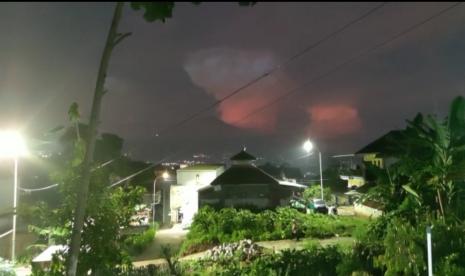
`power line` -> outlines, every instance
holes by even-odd
[[[236,121],[231,123],[234,124],[241,122],[255,115],[272,106],[287,97],[297,92],[303,88],[325,78],[335,72],[341,69],[359,59],[369,54],[403,36],[409,33],[419,27],[425,24],[442,15],[452,9],[460,5],[460,2],[446,8],[419,22],[411,26],[405,30],[399,33],[387,40],[374,46],[366,51],[352,57],[328,71],[306,82],[302,85],[297,87],[290,90],[284,94],[276,98],[272,101],[258,108]]]
[[[51,185],[39,188],[28,188],[20,187],[19,185],[18,189],[24,192],[28,193],[46,190],[57,187],[60,185],[56,183]],[[118,157],[103,163],[100,165],[92,169],[91,172],[93,172],[98,169],[102,168],[110,164],[121,157]]]
[[[180,153],[181,152],[177,152],[167,156],[159,160],[155,163],[146,167],[146,168],[140,170],[122,179],[115,182],[108,186],[108,188],[111,188],[124,182],[146,171],[147,170],[152,168],[156,166],[167,159],[172,157]]]
[[[159,163],[150,165],[147,167],[132,174],[116,182],[111,184],[108,188],[111,188],[124,182],[142,173],[143,172],[156,166]]]
[[[379,5],[369,10],[360,16],[349,22],[345,24],[336,30],[328,34],[319,40],[308,46],[303,49],[287,59],[282,63],[275,66],[268,71],[246,83],[212,104],[192,114],[184,119],[173,125],[161,131],[160,134],[166,133],[170,130],[175,129],[179,127],[196,118],[205,112],[213,108],[218,105],[249,87],[263,79],[275,72],[287,66],[292,62],[328,40],[341,33],[352,26],[361,21],[384,6],[387,2],[384,2]]]
[[[32,192],[41,191],[57,187],[60,184],[51,184],[53,185],[46,186],[46,187],[30,189],[28,188],[18,187],[18,189],[24,192],[28,193]]]
[[[165,157],[161,159],[155,163],[124,178],[110,185],[109,188],[111,188],[119,184],[136,176],[149,169],[154,167],[169,158],[174,156],[180,152],[173,154],[172,154]],[[17,188],[20,190],[26,192],[32,192],[41,191],[57,187],[60,184],[54,184],[41,188],[31,189],[20,187]],[[113,159],[103,163],[92,170],[93,171],[94,171],[103,167],[111,163],[117,159],[122,158],[120,157]]]
[[[13,229],[8,230],[7,232],[0,234],[0,239],[12,233],[13,231]]]

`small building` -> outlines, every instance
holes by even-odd
[[[365,179],[363,176],[345,175],[340,175],[340,179],[343,180],[347,181],[347,188],[349,189],[353,189],[358,188],[364,185],[365,185]]]
[[[176,172],[176,177],[177,179],[176,184],[172,184],[170,188],[170,207],[171,223],[180,223],[184,225],[189,225],[198,209],[198,190],[209,185],[213,180],[224,172],[224,164],[196,164],[194,165],[179,169]]]
[[[263,209],[275,208],[279,206],[288,205],[293,195],[304,190],[307,186],[287,181],[280,181],[255,166],[253,163],[257,158],[250,154],[244,148],[241,152],[231,157],[232,165],[223,173],[214,179],[211,184],[199,190],[199,206],[210,205],[217,208],[231,207],[238,208]]]
[[[357,155],[363,155],[363,162],[369,163],[382,169],[392,164],[395,160],[390,157],[391,153],[399,150],[399,148],[395,147],[395,141],[402,139],[402,132],[397,130],[393,130],[380,137],[356,152]]]
[[[32,260],[32,264],[40,267],[41,268],[46,270],[49,269],[53,258],[53,255],[61,253],[66,253],[67,249],[68,251],[68,246],[66,245],[51,245],[42,252]]]

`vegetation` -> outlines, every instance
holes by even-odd
[[[200,251],[221,243],[238,241],[244,239],[251,239],[255,241],[268,240],[290,239],[293,238],[292,229],[292,222],[295,220],[304,237],[315,238],[328,238],[336,235],[343,236],[352,236],[368,223],[365,219],[349,217],[336,217],[318,214],[304,214],[292,208],[279,208],[274,211],[267,210],[260,213],[253,213],[248,210],[239,210],[228,208],[217,211],[208,206],[200,209],[194,218],[191,228],[186,240],[182,245],[181,252],[185,254]]]
[[[338,273],[338,270],[346,253],[343,249],[333,246],[328,247],[314,247],[309,249],[299,250],[285,250],[279,253],[273,253],[265,254],[257,258],[244,260],[240,255],[234,256],[226,261],[215,261],[208,259],[178,263],[171,267],[149,267],[134,269],[127,269],[112,275],[199,275],[271,275],[309,275],[309,271],[314,275],[347,275]]]
[[[15,276],[16,274],[13,268],[13,264],[8,261],[7,261],[0,257],[0,276]]]
[[[465,226],[464,222],[465,214],[465,138],[465,98],[459,97],[453,101],[448,117],[442,120],[434,116],[417,115],[413,121],[408,122],[407,128],[399,132],[397,137],[387,142],[383,150],[384,156],[393,158],[396,162],[384,170],[372,168],[372,172],[376,177],[376,187],[372,188],[366,197],[382,202],[385,206],[386,215],[372,224],[354,249],[351,255],[345,262],[346,272],[361,270],[376,275],[426,275],[426,246],[425,231],[427,226],[433,226],[432,234],[434,263],[433,272],[439,275],[463,275],[465,271]]]
[[[137,252],[149,243],[153,238],[155,231],[153,227],[141,234],[128,234],[132,215],[135,213],[135,206],[141,203],[142,196],[145,192],[144,187],[124,185],[109,188],[109,185],[134,168],[126,166],[132,162],[126,157],[122,156],[122,139],[115,135],[105,134],[97,142],[96,155],[98,163],[94,165],[92,173],[88,207],[86,213],[83,231],[81,237],[82,251],[79,257],[79,265],[78,274],[82,275],[88,272],[108,274],[114,267],[132,267],[130,253]],[[26,211],[33,220],[30,229],[40,237],[34,248],[43,248],[53,244],[69,244],[73,222],[73,213],[77,200],[77,190],[80,184],[81,165],[84,159],[82,134],[88,130],[76,122],[75,126],[66,130],[59,140],[61,148],[59,153],[51,153],[48,162],[51,166],[50,178],[53,182],[58,184],[59,196],[57,202],[52,205],[41,202]],[[65,252],[55,257],[52,269],[46,275],[63,275],[65,271],[64,259],[68,256]],[[44,275],[40,269],[35,269],[35,275]],[[74,104],[70,111],[77,112],[77,108]],[[75,122],[77,116],[73,114],[74,121]],[[104,167],[101,163],[108,163]]]
[[[313,185],[305,189],[303,193],[303,198],[308,202],[312,201],[312,199],[317,198],[321,198],[321,187],[318,183],[318,185]],[[332,193],[330,188],[329,187],[325,187],[324,186],[323,191],[324,200],[327,202],[331,201],[332,197]]]
[[[312,249],[298,250],[287,250],[274,254],[267,254],[248,262],[241,262],[240,259],[222,263],[206,261],[200,261],[191,263],[183,267],[183,274],[188,275],[205,273],[212,275],[308,275],[308,271],[312,271],[312,275],[337,275],[336,268],[343,258],[342,252],[336,247],[317,247]]]
[[[80,171],[79,178],[80,184],[76,190],[76,202],[73,214],[73,225],[70,243],[69,244],[70,252],[67,259],[67,275],[72,276],[77,275],[79,256],[82,248],[81,243],[84,226],[88,208],[90,184],[96,144],[101,109],[104,95],[108,92],[105,88],[106,77],[113,50],[119,44],[132,33],[120,33],[118,29],[122,17],[124,2],[116,2],[114,11],[110,27],[102,54],[96,80],[92,103],[91,112],[89,120],[89,130],[86,143],[82,143],[79,145],[82,156],[82,161],[79,167]],[[132,2],[131,7],[136,10],[144,9],[144,17],[147,21],[152,22],[158,20],[164,22],[166,19],[171,17],[175,4],[174,2]],[[252,5],[255,3],[247,2],[240,2],[240,5]]]
[[[127,249],[130,255],[136,255],[140,254],[153,242],[156,232],[156,225],[150,227],[146,230],[140,234],[130,235],[126,238],[124,242]]]

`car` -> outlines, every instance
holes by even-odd
[[[326,207],[326,203],[325,201],[321,199],[316,198],[314,199],[313,199],[312,203],[315,209],[317,208]]]
[[[317,213],[328,214],[328,206],[327,208],[326,203],[324,200],[315,198],[315,199],[312,200],[309,205],[309,209],[310,209]]]
[[[290,202],[290,207],[295,209],[299,211],[304,213],[306,212],[306,208],[305,201],[298,199],[291,199]]]

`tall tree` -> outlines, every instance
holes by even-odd
[[[121,20],[124,2],[117,2],[115,6],[113,17],[100,62],[94,93],[89,124],[89,130],[87,142],[85,148],[85,156],[81,168],[82,176],[79,187],[76,208],[74,214],[73,226],[68,258],[67,263],[67,275],[72,276],[76,275],[78,260],[81,244],[82,231],[86,212],[90,178],[91,174],[91,166],[93,162],[95,146],[103,97],[105,93],[105,81],[108,69],[108,65],[114,48],[123,40],[131,34],[129,33],[118,33],[118,27]],[[132,2],[131,7],[136,10],[144,9],[144,18],[148,21],[152,22],[158,20],[164,22],[166,19],[171,17],[175,4],[174,2]],[[239,2],[239,4],[247,6],[253,4],[253,2]],[[193,2],[198,5],[201,2]]]

